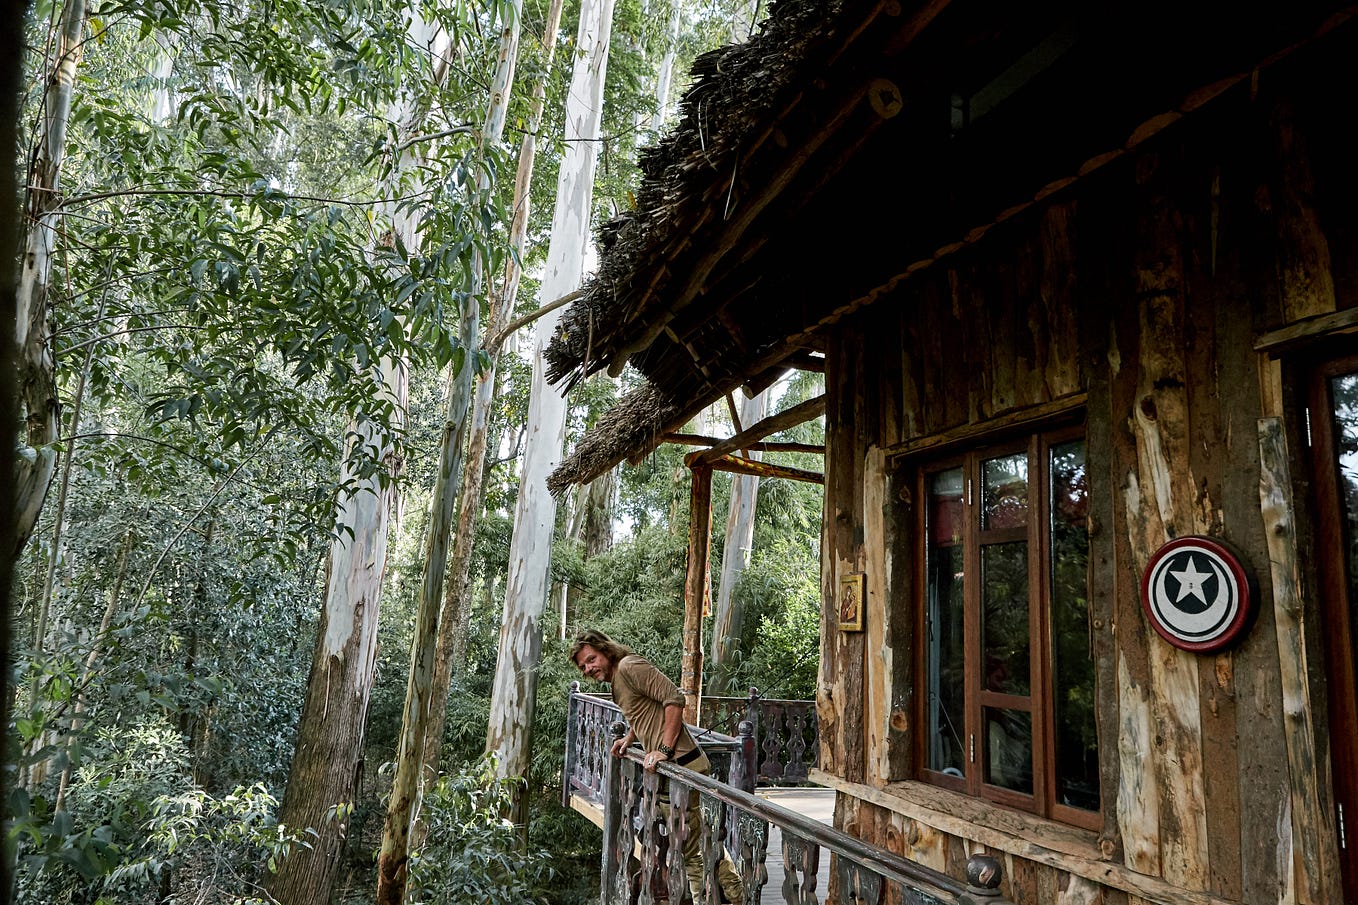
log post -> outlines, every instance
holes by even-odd
[[[685,615],[682,634],[683,652],[680,688],[685,697],[684,721],[695,725],[699,723],[703,661],[702,638],[702,617],[708,580],[711,519],[711,467],[696,461],[695,454],[690,454],[685,461],[692,471],[687,575],[685,586]]]

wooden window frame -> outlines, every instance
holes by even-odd
[[[901,462],[919,505],[914,513],[912,550],[915,622],[914,678],[916,694],[915,777],[922,782],[1092,831],[1102,828],[1102,809],[1107,804],[1100,795],[1100,811],[1089,811],[1057,802],[1054,688],[1055,653],[1051,611],[1051,524],[1050,457],[1052,448],[1069,441],[1086,439],[1085,427],[1066,424],[1031,426],[1018,436],[980,437],[947,455],[910,457],[912,461]],[[929,768],[928,619],[931,477],[957,467],[963,471],[963,559],[964,703],[966,740],[963,744],[964,776],[959,778]],[[1027,543],[1029,660],[1028,695],[1016,695],[984,689],[981,665],[981,550],[985,545],[1021,539]],[[988,748],[983,723],[985,708],[1002,708],[1031,714],[1033,791],[1031,795],[986,782]],[[1019,452],[1027,455],[1029,507],[1027,527],[983,530],[980,525],[985,461]]]
[[[1355,626],[1349,622],[1350,592],[1346,568],[1358,568],[1358,563],[1350,564],[1344,546],[1347,530],[1340,520],[1339,497],[1342,491],[1335,454],[1337,440],[1331,421],[1333,406],[1329,383],[1333,378],[1358,371],[1358,354],[1338,355],[1306,370],[1304,384],[1310,439],[1310,467],[1314,477],[1313,488],[1316,517],[1315,557],[1318,584],[1319,618],[1326,627],[1322,635],[1328,695],[1329,736],[1333,739],[1358,739],[1358,704],[1343,690],[1358,688],[1358,669],[1353,660]],[[1358,750],[1340,743],[1330,749],[1334,802],[1358,802]],[[1348,847],[1340,851],[1342,882],[1347,901],[1358,895],[1358,813],[1346,813],[1343,818]]]

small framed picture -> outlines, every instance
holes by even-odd
[[[839,592],[837,604],[837,617],[838,628],[842,631],[864,631],[865,572],[853,572],[842,576],[839,583]]]

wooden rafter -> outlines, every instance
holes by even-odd
[[[745,444],[742,448],[750,451],[771,452],[787,452],[817,454],[824,455],[825,449],[823,444],[771,441],[759,441]],[[719,438],[701,435],[684,433],[668,433],[661,439],[665,442],[686,445],[711,447],[725,441]]]
[[[700,464],[709,465],[719,460],[727,454],[737,450],[749,448],[748,444],[759,441],[770,435],[818,417],[825,412],[825,396],[821,395],[766,418],[747,429],[715,445],[709,450],[689,454],[689,458]]]

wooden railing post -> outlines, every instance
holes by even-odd
[[[562,806],[569,808],[573,785],[572,781],[579,757],[580,737],[580,719],[578,697],[580,686],[579,681],[571,681],[568,699],[567,732],[562,781]]]
[[[729,784],[746,792],[753,794],[757,785],[758,774],[757,751],[753,726],[749,720],[742,720],[738,727],[739,750],[733,756],[728,780]]]
[[[620,824],[625,818],[622,805],[622,759],[608,754],[603,809],[601,883],[601,905],[626,905],[626,900],[618,896],[620,874],[625,875],[630,851],[617,851]],[[622,738],[626,730],[622,721],[612,723],[611,732],[613,740]]]
[[[760,694],[756,686],[750,686],[746,707],[746,718],[751,724],[753,736],[757,749],[761,733],[761,719]],[[757,778],[757,763],[754,763],[756,770],[751,774]]]
[[[966,890],[958,897],[958,905],[1013,905],[1008,899],[1003,897],[999,888],[1002,877],[1002,869],[999,861],[995,857],[984,854],[974,854],[969,858],[966,866],[967,884]]]

